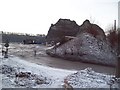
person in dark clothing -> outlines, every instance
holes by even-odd
[[[8,58],[8,51],[9,43],[7,41],[4,46],[6,47],[6,51],[4,51],[4,58]]]

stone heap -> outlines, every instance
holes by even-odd
[[[52,43],[50,42],[54,41],[52,42],[56,43],[60,42],[63,37],[66,36],[76,36],[77,32],[78,34],[79,29],[79,25],[76,25],[78,24],[74,21],[69,20],[71,19],[59,19],[57,23],[55,24],[51,24],[51,26],[48,32],[46,39],[48,43]]]
[[[81,26],[79,26],[79,30],[78,31],[78,27],[73,29],[74,30],[69,29],[72,31],[75,31],[76,29],[76,35],[75,34],[75,32],[73,36],[76,36],[76,37],[72,39],[71,39],[63,44],[58,45],[53,48],[46,51],[47,54],[51,56],[57,57],[69,60],[74,60],[72,61],[76,60],[84,62],[93,63],[102,64],[106,65],[115,66],[117,61],[117,57],[116,55],[111,48],[106,39],[106,36],[104,32],[99,26],[95,24],[91,24],[89,20],[85,20]],[[53,38],[55,34],[56,36],[56,32],[59,28],[59,26],[57,30],[57,27],[58,26],[54,25],[55,29],[55,30],[51,32],[55,33],[53,35]],[[64,20],[62,20],[63,22],[63,25],[62,22],[61,21],[61,26],[62,28],[62,24],[64,27]],[[65,31],[63,30],[65,29],[61,30],[61,31]],[[63,35],[67,35],[69,34],[65,34]],[[59,38],[61,35],[60,33],[60,35]],[[59,34],[58,32],[57,34]],[[49,33],[48,34],[49,36]]]

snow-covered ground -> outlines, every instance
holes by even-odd
[[[29,47],[26,45],[23,46],[22,43],[20,46],[16,44],[15,45],[17,46],[11,45],[10,45],[9,49],[10,49],[9,53],[11,53],[9,57],[9,58],[4,59],[0,52],[0,82],[0,88],[24,88],[28,87],[37,88],[63,88],[65,78],[68,82],[73,88],[109,88],[111,83],[112,87],[120,87],[117,82],[120,82],[120,80],[115,80],[113,75],[110,75],[99,73],[96,72],[89,67],[83,70],[77,71],[78,70],[73,70],[59,69],[54,67],[50,67],[46,65],[39,65],[35,63],[30,62],[26,60],[23,60],[26,58],[19,58],[17,54],[21,54],[18,52],[23,48],[25,48],[23,55],[27,55],[31,54],[31,58],[33,56],[31,52],[33,50],[34,46],[32,45]],[[43,49],[39,46],[40,55],[38,55],[38,57],[42,56],[46,56],[46,55]],[[24,53],[27,52],[29,53]],[[30,57],[29,59],[31,59]]]
[[[84,69],[86,70],[76,71],[61,69],[53,68],[46,66],[38,65],[34,63],[31,63],[14,56],[10,56],[8,59],[4,59],[1,55],[0,57],[0,62],[1,60],[0,66],[2,69],[0,76],[2,76],[2,88],[11,88],[24,87],[41,88],[62,88],[64,83],[64,79],[67,79],[70,85],[74,88],[108,88],[110,87],[109,83],[113,76],[103,74],[95,72],[90,68]],[[20,74],[22,75],[24,76],[20,76]],[[119,86],[115,86],[113,87],[117,87]]]
[[[7,59],[2,59],[1,57],[2,63],[0,65],[3,67],[5,65],[16,70],[16,73],[23,72],[30,72],[30,73],[38,76],[42,76],[43,80],[44,79],[46,78],[46,82],[49,82],[46,84],[35,85],[35,83],[31,80],[30,79],[28,83],[29,83],[29,84],[26,85],[20,85],[20,86],[15,83],[15,76],[14,74],[12,78],[11,75],[8,75],[9,73],[6,75],[6,73],[2,75],[2,87],[28,87],[29,85],[30,83],[30,86],[33,87],[40,87],[38,88],[49,87],[53,88],[57,87],[59,88],[62,83],[63,78],[68,75],[77,71],[73,71],[58,69],[52,68],[45,66],[38,65],[33,63],[30,63],[21,59],[17,57],[11,57]],[[23,83],[25,83],[25,81],[20,82]],[[33,84],[32,86],[31,84],[32,82]]]

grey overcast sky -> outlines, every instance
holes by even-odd
[[[17,32],[25,33],[40,34],[47,34],[48,31],[51,24],[53,23],[53,24],[57,22],[59,18],[75,20],[77,22],[80,26],[85,19],[89,19],[92,22],[97,24],[102,28],[105,30],[111,26],[113,24],[114,20],[118,20],[118,1],[120,1],[120,0],[0,0],[0,31]]]

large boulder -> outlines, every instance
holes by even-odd
[[[76,36],[77,32],[78,34],[79,29],[79,25],[76,25],[78,24],[74,21],[69,20],[71,19],[59,19],[57,23],[55,24],[51,24],[51,25],[46,38],[47,42],[49,43],[53,42],[56,43],[60,42],[63,37],[66,36]]]
[[[106,37],[104,32],[98,25],[92,24],[87,20],[80,26],[79,31],[76,37],[69,41],[59,46],[53,48],[46,51],[47,53],[48,54],[52,56],[58,57],[70,60],[78,60],[84,62],[94,63],[107,65],[114,66],[116,65],[117,59],[116,55],[113,53],[111,48],[107,42]]]

